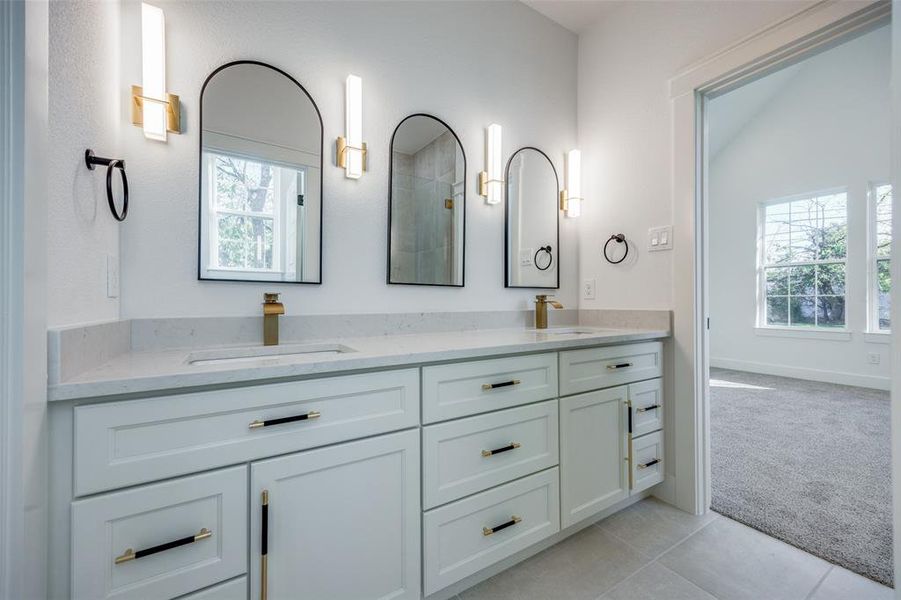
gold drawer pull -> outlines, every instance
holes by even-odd
[[[638,413],[643,413],[649,411],[655,410],[662,407],[662,406],[658,404],[654,404],[646,407],[637,408],[636,411]]]
[[[627,363],[611,364],[606,367],[609,370],[616,370],[624,368],[626,368],[634,366],[633,363],[629,362]]]
[[[116,565],[127,562],[164,551],[206,539],[212,536],[212,531],[206,528],[202,528],[197,534],[148,548],[143,550],[135,551],[130,547],[121,555],[115,558],[114,562]]]
[[[483,532],[483,536],[489,536],[497,532],[517,524],[521,522],[523,518],[513,515],[510,520],[500,525],[496,526],[492,528],[483,527],[482,534]]]
[[[293,416],[267,420],[255,420],[249,424],[249,428],[252,429],[277,425],[298,421],[315,419],[320,417],[322,415],[317,411],[311,411],[307,413]]]
[[[521,447],[521,444],[517,442],[511,442],[509,445],[495,449],[491,450],[482,450],[480,454],[484,457],[488,457],[505,452],[516,449]]]
[[[515,379],[507,381],[498,383],[490,384],[483,384],[482,387],[483,390],[489,390],[517,385],[521,383],[521,380]]]
[[[660,462],[662,462],[658,459],[656,458],[646,463],[636,465],[638,469],[644,469],[659,463]]]

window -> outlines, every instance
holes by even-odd
[[[845,275],[847,248],[847,194],[840,192],[790,199],[762,205],[760,209],[759,234],[759,282],[762,300],[758,308],[758,321],[761,326],[803,328],[843,328],[845,324]]]
[[[296,232],[297,219],[302,218],[302,204],[304,181],[304,170],[225,153],[206,151],[204,155],[205,185],[209,207],[207,222],[209,244],[207,249],[209,270],[271,274],[273,279],[294,279],[297,249]]]
[[[892,229],[892,186],[887,184],[871,186],[870,193],[871,228],[870,243],[871,252],[870,283],[870,330],[880,332],[890,331],[891,323],[890,313],[891,309],[891,283],[890,264]]]

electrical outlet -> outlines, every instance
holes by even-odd
[[[876,365],[880,364],[881,360],[881,355],[878,353],[869,353],[868,356],[868,360],[869,364]]]
[[[583,283],[583,299],[596,299],[596,279],[586,279]]]
[[[106,298],[119,298],[119,257],[108,254],[106,258]]]

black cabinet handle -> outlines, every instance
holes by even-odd
[[[489,457],[498,454],[516,449],[521,447],[521,444],[517,442],[511,442],[509,445],[495,449],[491,450],[482,450],[481,453],[483,457]]]
[[[627,363],[611,364],[606,367],[609,370],[616,370],[624,368],[632,367],[634,363],[628,362]]]
[[[662,405],[656,404],[645,407],[637,408],[636,411],[638,413],[642,413],[654,410],[655,410],[662,407],[660,406]]]
[[[513,515],[510,520],[502,524],[496,526],[492,528],[483,527],[482,534],[483,532],[483,536],[488,536],[492,534],[517,524],[521,522],[523,518]]]
[[[507,381],[498,383],[489,384],[483,384],[482,387],[483,390],[489,390],[517,385],[522,381],[515,379]]]
[[[269,497],[268,490],[263,490],[261,494],[261,566],[260,575],[261,581],[260,600],[267,600],[268,588],[268,519]]]
[[[145,549],[136,551],[130,548],[126,550],[123,554],[115,558],[114,563],[119,564],[148,556],[171,549],[193,543],[208,538],[212,536],[212,532],[206,528],[202,528],[199,533]]]
[[[292,422],[315,419],[320,417],[322,415],[317,411],[310,411],[309,413],[287,417],[265,420],[255,420],[248,425],[250,429],[273,426]]]
[[[660,460],[656,458],[646,463],[640,464],[637,465],[638,469],[644,469],[659,463],[661,461]]]

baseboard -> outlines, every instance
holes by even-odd
[[[830,383],[876,389],[888,391],[891,387],[891,377],[865,375],[843,372],[822,370],[724,358],[710,358],[710,367],[728,369],[802,379]]]

